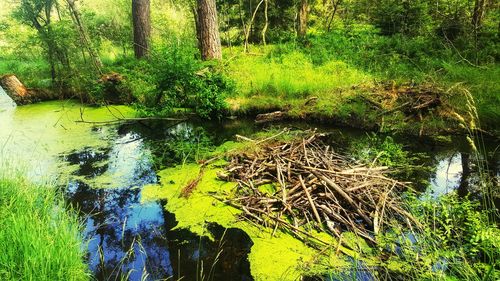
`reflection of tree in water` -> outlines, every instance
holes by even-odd
[[[70,200],[83,215],[88,217],[85,230],[85,236],[91,239],[88,246],[89,254],[88,260],[91,269],[99,280],[113,280],[118,279],[129,274],[129,280],[140,280],[144,273],[153,279],[165,278],[172,275],[167,242],[163,235],[164,231],[163,226],[164,222],[162,208],[158,203],[140,204],[140,187],[157,181],[157,177],[151,166],[147,150],[144,149],[140,136],[125,132],[115,143],[111,149],[95,152],[90,149],[68,155],[64,158],[71,164],[79,164],[79,169],[75,174],[94,178],[104,175],[109,179],[105,184],[110,188],[92,187],[81,181],[71,181],[68,186],[67,193]]]
[[[177,224],[174,214],[165,212],[165,218],[169,248],[171,255],[171,262],[175,281],[179,278],[184,278],[181,280],[202,280],[200,275],[202,271],[204,275],[204,280],[216,280],[225,281],[240,280],[244,281],[253,279],[250,273],[250,264],[247,257],[250,252],[253,243],[249,236],[243,231],[239,229],[233,228],[226,229],[217,224],[207,224],[207,231],[212,235],[213,241],[206,236],[202,237],[198,236],[187,230],[181,229],[172,230]]]
[[[212,280],[251,280],[249,265],[247,258],[252,243],[249,237],[242,230],[230,229],[224,234],[224,243],[219,244],[224,228],[211,226],[216,241],[212,241],[207,238],[201,238],[185,230],[170,230],[176,225],[175,218],[164,210],[158,202],[140,204],[141,186],[157,182],[157,177],[152,167],[149,149],[143,144],[149,139],[138,132],[131,133],[123,129],[120,137],[111,149],[96,151],[89,148],[63,157],[70,164],[79,166],[74,175],[83,176],[85,180],[71,180],[67,188],[67,196],[74,207],[79,210],[82,216],[87,218],[85,228],[85,236],[90,239],[88,247],[88,261],[90,268],[98,280],[119,280],[128,275],[128,280],[141,280],[142,276],[148,274],[147,280],[165,279],[172,276],[184,276],[184,280],[196,280],[196,274],[202,269],[196,266],[204,261],[203,272],[208,275],[216,257],[221,249],[220,260],[215,264]],[[192,135],[191,128],[180,126],[175,133],[187,137]],[[95,186],[99,177],[105,177],[109,180],[103,186]],[[88,178],[95,179],[91,184],[87,183]],[[181,259],[177,258],[177,253],[181,253]],[[170,256],[169,246],[174,254]]]
[[[93,189],[82,182],[71,182],[69,186],[71,200],[83,214],[88,215],[85,234],[91,240],[88,247],[89,253],[89,262],[91,269],[99,280],[118,278],[132,270],[130,277],[133,281],[141,278],[144,270],[154,279],[164,278],[172,275],[167,242],[164,236],[162,207],[158,204],[152,203],[144,205],[140,204],[140,189]]]
[[[230,121],[219,123],[210,122],[198,123],[186,122],[167,124],[165,122],[151,121],[124,125],[119,130],[123,132],[127,131],[131,131],[144,137],[144,143],[151,152],[155,163],[159,169],[183,163],[185,161],[196,161],[206,153],[210,152],[214,147],[234,138],[234,134],[249,134],[253,132],[257,129],[252,122]]]

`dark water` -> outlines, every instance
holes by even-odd
[[[237,229],[225,229],[217,225],[210,225],[209,229],[215,240],[197,236],[186,230],[173,230],[177,223],[174,215],[166,212],[163,206],[169,202],[141,203],[141,189],[145,185],[159,182],[155,170],[177,164],[205,149],[211,149],[225,141],[234,140],[235,134],[247,135],[268,128],[254,125],[252,121],[233,121],[224,123],[186,123],[174,124],[162,122],[152,122],[123,125],[117,128],[117,135],[109,147],[101,150],[85,149],[62,156],[67,163],[77,167],[74,178],[69,181],[66,192],[68,199],[79,211],[85,222],[85,235],[90,241],[88,245],[88,263],[97,280],[118,280],[123,277],[133,280],[164,280],[169,278],[187,280],[202,280],[201,273],[205,280],[253,280],[250,273],[250,265],[247,258],[252,246],[252,241],[246,233]],[[430,184],[428,192],[436,196],[455,190],[464,195],[469,193],[478,194],[475,190],[469,188],[474,182],[477,161],[472,155],[464,139],[459,136],[442,145],[431,140],[400,137],[394,139],[413,153],[420,153],[427,157],[418,160],[422,166],[434,168],[412,174],[417,181],[422,181],[422,188]],[[340,150],[349,143],[366,137],[366,132],[344,129],[322,128],[318,129],[329,132]],[[359,263],[351,270],[329,280],[351,280],[353,275],[359,280],[374,280],[372,276]],[[490,166],[492,173],[498,175],[500,167],[500,157],[495,151],[496,142],[492,142],[482,160]],[[283,125],[305,129],[311,125],[297,123]]]
[[[225,229],[217,225],[210,225],[208,228],[215,240],[199,237],[186,230],[173,230],[177,223],[173,214],[168,214],[162,206],[168,202],[157,202],[141,203],[141,190],[144,185],[159,182],[153,167],[151,152],[145,142],[161,139],[168,141],[170,135],[192,138],[192,126],[178,125],[171,128],[166,126],[164,130],[142,126],[125,126],[118,129],[118,136],[111,147],[98,151],[88,148],[65,155],[64,160],[70,165],[78,165],[73,179],[69,181],[66,193],[68,199],[85,220],[85,236],[89,239],[88,248],[88,263],[97,280],[120,280],[124,278],[131,280],[164,280],[168,278],[187,280],[201,280],[201,276],[206,280],[253,280],[250,274],[250,267],[247,257],[252,245],[252,241],[247,234],[238,229]]]

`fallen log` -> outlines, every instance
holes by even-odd
[[[276,111],[271,113],[261,114],[257,115],[256,118],[255,122],[258,123],[263,123],[270,122],[279,121],[285,118],[285,113],[281,111]]]
[[[58,96],[51,92],[44,90],[27,88],[14,74],[5,75],[0,78],[0,85],[5,91],[12,99],[17,105],[22,105],[34,103],[44,101],[53,100],[58,98]]]

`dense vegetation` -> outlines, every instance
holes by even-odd
[[[60,99],[74,98],[91,105],[130,104],[144,117],[168,117],[191,114],[203,119],[219,121],[225,117],[249,116],[276,111],[284,112],[286,118],[310,120],[345,125],[387,133],[403,132],[415,135],[464,132],[471,147],[474,171],[478,176],[471,181],[473,195],[451,194],[437,198],[410,191],[402,195],[408,211],[423,225],[415,236],[408,235],[408,229],[396,225],[378,238],[378,248],[353,245],[365,257],[374,258],[380,270],[410,279],[495,280],[500,278],[498,212],[492,198],[498,198],[498,175],[489,174],[485,158],[498,152],[483,151],[483,132],[497,138],[500,133],[500,4],[492,0],[343,0],[224,0],[171,1],[151,0],[20,0],[0,3],[0,78],[5,74],[15,74],[28,87],[37,91],[54,93]],[[85,280],[90,276],[84,264],[78,222],[53,188],[31,184],[18,175],[11,177],[0,175],[0,280],[59,280]],[[408,180],[419,159],[408,152],[390,136],[371,135],[350,147],[349,156],[365,164],[400,168],[403,179]],[[164,162],[188,164],[195,168],[218,148],[205,134],[180,136],[169,143],[162,139],[150,145],[158,170],[171,167]],[[336,274],[334,264],[315,263],[305,270],[313,275]],[[175,201],[190,202],[176,195]]]
[[[495,1],[399,1],[389,0],[367,1],[362,0],[342,1],[217,1],[220,34],[224,55],[221,62],[202,62],[197,46],[197,31],[192,11],[196,10],[192,3],[151,1],[150,55],[139,60],[135,58],[132,22],[132,7],[128,1],[117,0],[102,2],[89,0],[76,4],[71,1],[26,0],[19,3],[5,3],[0,16],[0,74],[15,73],[30,87],[49,89],[67,97],[79,97],[86,101],[100,103],[104,101],[133,102],[148,115],[171,114],[177,108],[191,108],[203,118],[219,118],[226,114],[254,114],[271,110],[286,110],[292,118],[310,117],[360,125],[380,125],[379,115],[364,100],[368,93],[352,86],[372,86],[375,82],[393,81],[397,84],[410,83],[417,85],[429,83],[441,87],[443,93],[458,92],[449,100],[462,116],[468,109],[463,107],[462,89],[471,92],[476,101],[481,120],[485,126],[493,130],[500,117],[498,110],[499,98],[499,8]],[[311,98],[318,99],[316,104],[303,106]],[[441,129],[450,124],[433,120]],[[118,73],[118,81],[107,78],[112,73]]]

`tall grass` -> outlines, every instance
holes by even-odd
[[[225,50],[228,66],[228,75],[236,82],[238,91],[230,101],[235,109],[243,110],[247,108],[292,110],[300,111],[307,99],[314,96],[319,98],[319,102],[325,101],[327,106],[319,106],[311,110],[328,117],[322,110],[324,108],[337,108],[341,105],[350,103],[351,98],[359,93],[348,90],[351,86],[376,80],[394,80],[400,82],[433,83],[445,88],[460,83],[469,89],[477,104],[478,115],[486,129],[496,129],[500,114],[498,104],[500,100],[498,79],[500,68],[497,63],[491,62],[477,67],[466,63],[454,49],[434,39],[421,37],[409,38],[402,36],[381,36],[373,27],[361,25],[351,29],[342,29],[326,34],[311,36],[307,45],[290,42],[262,47],[253,46],[252,53],[245,54],[237,47]],[[452,105],[460,109],[465,109],[463,99]],[[347,109],[347,113],[356,115],[355,111]]]
[[[311,56],[297,50],[286,52],[288,53],[272,55],[278,52],[273,49],[279,49],[279,46],[270,46],[266,48],[259,49],[260,54],[254,55],[249,55],[239,54],[230,64],[229,76],[237,82],[239,93],[248,97],[259,94],[276,95],[289,99],[305,98],[310,95],[316,94],[338,88],[347,87],[357,84],[369,78],[369,76],[342,61],[332,60],[320,66],[314,65]]]
[[[54,186],[44,185],[36,185],[25,180],[20,172],[8,174],[2,166],[2,171],[0,175],[0,280],[32,280],[43,281],[72,280],[78,281],[83,280],[89,280],[90,276],[85,263],[79,222],[76,215],[67,210],[62,197],[58,195]]]

